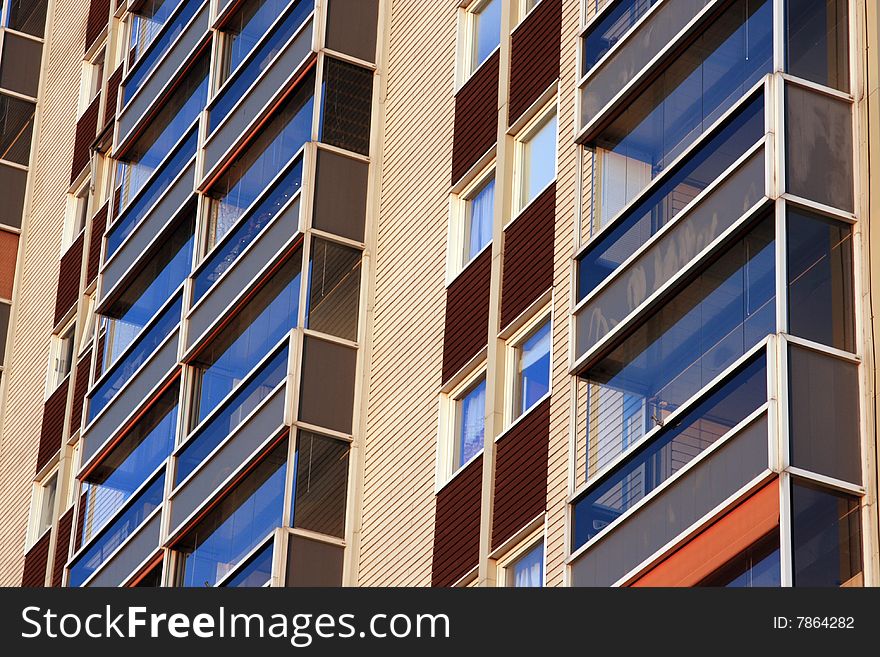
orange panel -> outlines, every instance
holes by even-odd
[[[652,586],[687,587],[695,585],[777,527],[779,520],[779,495],[778,480],[774,479],[719,519],[631,584],[639,587]]]
[[[12,233],[0,230],[0,298],[9,299],[11,300],[16,266],[18,243],[19,238],[17,234]]]

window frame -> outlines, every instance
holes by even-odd
[[[559,144],[559,127],[558,98],[554,95],[553,99],[536,113],[518,132],[515,136],[512,211],[511,223],[539,197],[548,187],[556,182],[558,174]],[[556,123],[553,164],[554,168],[553,175],[550,181],[539,190],[532,199],[524,200],[523,194],[525,186],[525,156],[528,143],[555,117]]]
[[[55,525],[60,492],[60,464],[55,463],[44,475],[34,482],[32,488],[30,520],[27,541],[28,549],[38,542]],[[52,507],[49,513],[49,521],[43,527],[43,520],[44,504],[48,486],[54,480],[55,491]]]
[[[459,34],[458,63],[459,75],[457,88],[461,88],[500,48],[501,36],[504,31],[504,20],[503,3],[499,10],[501,14],[501,24],[499,28],[499,43],[481,62],[476,61],[477,53],[475,49],[477,38],[477,16],[492,2],[497,0],[472,0],[468,3],[462,3],[459,15]]]
[[[517,7],[517,26],[521,23],[535,10],[542,0],[534,0],[534,4],[530,7],[529,6],[530,0],[518,0]]]
[[[76,318],[74,317],[57,332],[52,335],[50,341],[49,357],[47,377],[46,399],[53,394],[65,380],[69,378],[73,369],[73,363],[77,355],[76,328]],[[64,374],[60,375],[58,366],[61,360],[66,339],[70,342],[70,359],[67,370]]]
[[[487,364],[484,360],[480,365],[474,368],[451,389],[441,396],[440,431],[440,438],[438,445],[436,481],[435,489],[438,491],[451,481],[484,453],[484,447],[480,448],[471,458],[456,467],[456,453],[458,438],[460,402],[479,384],[481,379],[488,384],[488,373]],[[485,444],[485,426],[484,428],[484,446]]]
[[[499,558],[496,563],[496,587],[509,588],[516,588],[511,582],[516,564],[540,546],[542,550],[541,571],[541,586],[546,588],[547,576],[546,568],[547,556],[545,532],[543,525],[540,529],[519,542],[516,546]]]
[[[85,230],[91,217],[93,206],[91,196],[91,178],[87,177],[74,191],[68,194],[68,202],[65,218],[61,252],[62,256]]]
[[[552,394],[553,344],[553,314],[550,306],[544,306],[529,319],[514,333],[507,339],[505,356],[506,364],[506,385],[504,410],[505,432],[529,414],[535,408]],[[544,324],[549,324],[550,338],[548,382],[548,391],[527,408],[521,411],[518,410],[521,394],[519,361],[524,343],[532,337],[542,328]]]
[[[460,192],[452,195],[448,237],[447,286],[472,263],[481,256],[484,251],[491,248],[494,240],[494,219],[497,203],[497,179],[496,164],[493,159],[492,163],[483,168]],[[468,240],[467,236],[471,203],[490,181],[495,182],[496,188],[493,198],[493,237],[472,258],[468,258],[465,249]]]

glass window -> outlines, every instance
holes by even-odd
[[[70,243],[82,232],[85,227],[88,219],[89,195],[89,187],[87,184],[74,198],[74,212],[72,228],[70,235]]]
[[[781,583],[781,565],[779,549],[779,535],[777,530],[760,540],[705,579],[697,586],[706,587],[750,588],[757,587],[779,587]]]
[[[845,92],[849,91],[848,53],[849,45],[847,0],[786,0],[786,37],[785,41],[787,70],[792,74]]]
[[[208,237],[208,248],[219,242],[261,195],[277,175],[311,138],[314,78],[311,73],[288,97],[280,108],[208,192],[211,198]]]
[[[517,371],[514,395],[514,419],[527,411],[549,392],[550,386],[550,366],[551,324],[549,318],[526,337],[516,349],[516,363]]]
[[[300,284],[301,252],[297,249],[248,302],[241,311],[228,322],[222,332],[200,353],[193,365],[198,366],[196,393],[194,401],[193,426],[205,418],[251,371],[259,362],[297,323]]]
[[[61,333],[54,338],[52,374],[52,388],[58,387],[69,374],[71,370],[75,351],[75,324],[72,324]]]
[[[268,584],[271,579],[272,564],[274,553],[274,546],[272,540],[264,547],[259,549],[238,572],[225,582],[221,586],[232,588],[251,588],[262,587]]]
[[[518,171],[520,178],[520,186],[519,209],[523,209],[556,178],[557,116],[555,110],[551,115],[543,119],[539,125],[522,140]]]
[[[618,2],[597,21],[593,23],[583,38],[583,55],[584,59],[583,72],[587,72],[619,41],[627,34],[632,27],[658,0],[623,0]]]
[[[360,294],[361,252],[356,249],[315,237],[312,243],[309,270],[309,288],[307,314],[307,328],[355,341],[357,340],[359,298]]]
[[[469,20],[470,61],[466,72],[472,73],[491,55],[500,44],[501,26],[501,16],[502,4],[501,0],[494,0],[482,1],[478,0],[473,7],[468,9]]]
[[[48,0],[9,0],[5,3],[7,12],[6,27],[38,37],[42,38],[44,34]]]
[[[267,538],[270,533],[282,523],[288,444],[286,438],[275,448],[229,493],[222,498],[211,510],[174,548],[181,553],[179,576],[179,585],[191,587],[212,587],[228,573],[235,569],[244,557]]]
[[[478,381],[472,386],[455,401],[455,437],[452,472],[457,470],[467,463],[483,449],[486,411],[486,384],[485,375],[481,375]]]
[[[129,62],[133,65],[134,63],[146,49],[161,30],[171,14],[181,4],[181,0],[147,0],[138,6],[131,15],[129,44],[130,54]]]
[[[345,534],[345,526],[350,445],[346,442],[308,432],[302,430],[298,436],[295,459],[295,488],[290,523],[294,527],[342,538]]]
[[[372,106],[373,70],[329,57],[325,59],[323,101],[321,110],[320,133],[319,140],[325,143],[363,155],[369,155]]]
[[[34,98],[38,96],[43,45],[38,41],[9,32],[5,32],[2,45],[2,54],[0,54],[0,87],[27,96]]]
[[[35,104],[31,102],[22,100],[0,93],[0,160],[5,160],[27,166],[29,162],[35,109]]]
[[[495,174],[476,191],[465,200],[465,217],[462,264],[466,264],[479,254],[492,240],[492,235],[494,211]]]
[[[847,224],[790,206],[787,207],[788,289],[789,329],[792,334],[850,352],[855,352],[852,228]]]
[[[543,574],[544,544],[541,542],[524,555],[519,558],[510,565],[507,569],[507,586],[520,588],[543,587]]]
[[[58,473],[56,470],[40,488],[40,500],[39,519],[37,527],[37,536],[42,535],[52,524],[53,520],[58,481]]]
[[[102,530],[146,480],[162,464],[172,451],[175,441],[178,412],[178,400],[179,388],[176,383],[149,408],[115,448],[91,471],[83,482],[83,494],[80,511],[81,522],[80,533],[77,537],[77,549]]]
[[[835,491],[795,478],[792,483],[792,542],[794,585],[800,587],[862,586],[861,520],[859,499],[851,495]]]

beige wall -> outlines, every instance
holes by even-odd
[[[8,378],[0,442],[0,586],[20,585],[31,494],[44,399],[49,340],[53,327],[55,295],[67,189],[69,185],[88,3],[80,0],[56,0],[50,3],[42,95],[39,103],[36,150],[32,157],[31,198],[23,229],[10,335],[12,346],[5,374]]]

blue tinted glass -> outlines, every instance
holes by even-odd
[[[519,367],[519,395],[520,405],[518,409],[518,414],[524,413],[549,392],[551,327],[549,320],[526,340],[521,347]]]
[[[592,25],[584,38],[584,73],[593,67],[607,51],[628,33],[630,29],[658,0],[621,0],[598,21]]]
[[[479,452],[484,447],[484,436],[486,407],[485,402],[486,382],[483,378],[460,402],[460,421],[456,460],[455,466],[459,467],[465,464]]]
[[[294,4],[287,16],[273,29],[246,64],[234,74],[234,79],[221,91],[212,105],[209,117],[209,133],[213,131],[229,113],[234,105],[244,96],[255,80],[294,35],[312,10],[312,2],[301,1]],[[273,13],[270,19],[274,20],[277,15]],[[265,29],[259,35],[265,34]],[[267,24],[260,28],[267,28]]]
[[[178,484],[196,468],[214,448],[230,434],[248,414],[282,382],[287,374],[288,350],[285,348],[264,365],[251,381],[245,384],[227,403],[223,410],[219,413],[191,439],[177,457],[175,484]]]
[[[557,132],[557,117],[555,113],[533,136],[524,143],[522,179],[522,193],[520,208],[524,207],[551,183],[556,178]]]
[[[263,193],[273,179],[310,139],[311,135],[314,83],[314,76],[310,74],[290,96],[284,104],[221,178],[211,188],[209,193],[212,197],[210,245],[216,244],[238,221],[245,212]]]
[[[287,440],[270,454],[230,493],[175,547],[183,553],[182,586],[214,586],[221,578],[235,568],[243,557],[267,537],[269,533],[282,523],[287,454]]]
[[[519,588],[531,588],[543,586],[543,566],[544,548],[543,543],[536,547],[527,554],[519,559],[514,565],[512,569],[510,585]]]
[[[475,69],[490,56],[500,43],[501,25],[501,0],[491,0],[474,15],[474,35],[473,54],[474,58],[473,69]]]
[[[740,109],[718,133],[692,153],[688,159],[676,168],[656,190],[621,216],[609,230],[578,260],[578,300],[582,299],[614,271],[648,239],[677,215],[686,203],[709,185],[764,134],[764,98],[760,95]]]
[[[154,482],[147,487],[133,500],[128,508],[118,516],[90,547],[81,555],[71,567],[69,573],[69,587],[78,587],[105,562],[114,550],[125,540],[130,537],[151,513],[161,504],[164,490],[164,474],[160,474]]]
[[[238,587],[261,587],[270,581],[271,576],[273,553],[273,543],[270,541],[264,548],[260,549],[258,553],[252,557],[249,563],[238,573],[227,581],[223,586],[231,588]]]
[[[159,33],[171,14],[180,5],[180,0],[149,0],[141,5],[132,16],[130,35],[129,50],[132,63],[146,50]]]
[[[181,319],[182,300],[180,296],[168,307],[156,321],[153,325],[139,336],[132,347],[121,360],[117,362],[96,389],[89,403],[88,417],[90,421],[106,406],[135,373],[155,352],[159,346],[179,323]]]
[[[86,542],[104,527],[107,522],[168,456],[173,448],[178,414],[178,388],[176,384],[158,400],[126,435],[122,441],[89,475],[84,484],[84,497],[81,510],[83,520],[79,545]]]
[[[127,103],[144,82],[163,56],[169,51],[172,45],[201,6],[205,0],[183,0],[180,11],[163,26],[161,34],[153,40],[144,56],[135,64],[133,70],[129,75],[123,90],[123,104]]]
[[[158,199],[168,188],[172,181],[176,178],[195,155],[198,138],[197,130],[193,130],[189,136],[181,145],[175,154],[164,163],[136,201],[129,205],[117,221],[113,223],[108,234],[105,260],[109,259],[141,222]]]
[[[299,300],[301,257],[297,251],[282,269],[276,272],[266,285],[231,322],[226,330],[212,342],[200,357],[199,365],[203,367],[199,392],[197,421],[203,420],[226,396],[289,331],[296,326]]]
[[[640,170],[651,179],[665,168],[691,143],[729,108],[772,67],[772,3],[767,0],[737,0],[703,31],[693,44],[664,70],[644,93],[638,95],[596,140],[598,146],[612,153],[634,170]],[[620,180],[602,181],[610,185],[621,184]],[[641,187],[633,186],[630,197]]]
[[[494,200],[495,182],[494,177],[468,202],[468,224],[465,237],[465,263],[469,262],[486,246],[491,242],[494,212]]]
[[[762,353],[739,370],[728,382],[674,422],[663,427],[648,444],[643,446],[605,476],[603,481],[575,504],[575,549],[589,540],[616,518],[625,512],[767,401],[766,378],[766,356]]]
[[[253,242],[265,227],[300,189],[302,180],[302,159],[300,156],[287,173],[278,180],[258,204],[248,212],[247,218],[238,225],[217,249],[213,251],[195,278],[193,288],[194,302],[199,300],[211,287],[234,263],[247,246]]]

